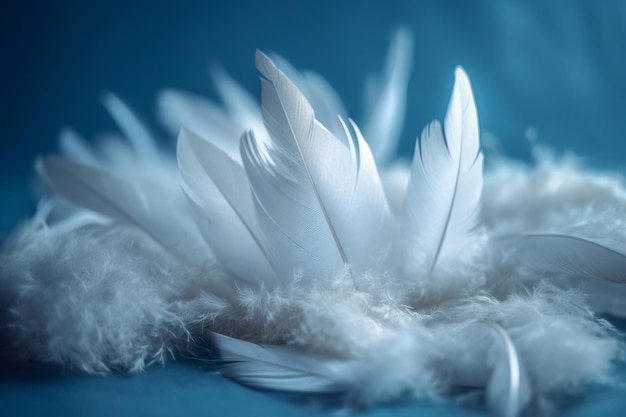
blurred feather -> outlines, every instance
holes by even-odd
[[[582,277],[591,277],[617,283],[626,283],[626,244],[610,239],[589,238],[573,234],[546,232],[525,232],[521,233],[499,236],[494,238],[494,242],[514,241],[526,263],[547,270],[556,270],[570,275]]]
[[[196,233],[189,223],[184,221],[185,216],[172,216],[172,213],[184,213],[185,207],[176,204],[180,202],[162,198],[167,193],[159,184],[147,181],[139,184],[128,181],[114,174],[73,161],[52,156],[38,160],[37,166],[39,174],[55,193],[80,206],[128,224],[137,226],[179,259],[188,265],[196,265],[204,259],[194,250]]]
[[[413,46],[412,37],[407,29],[400,29],[394,34],[386,60],[384,72],[380,79],[371,78],[367,84],[366,93],[366,112],[367,116],[364,131],[364,135],[370,146],[378,164],[383,165],[389,163],[394,156],[397,149],[405,117],[406,99],[406,93],[412,64]]]
[[[102,98],[103,104],[122,131],[133,147],[138,158],[147,163],[158,160],[159,156],[158,150],[148,130],[128,107],[125,103],[112,93],[108,92]]]
[[[240,160],[238,145],[238,139],[243,129],[223,110],[215,104],[204,98],[194,94],[175,90],[164,90],[159,93],[157,100],[158,108],[161,120],[171,131],[177,135],[183,127],[188,130],[208,139],[234,160]]]
[[[60,132],[59,143],[60,152],[72,159],[86,164],[92,166],[98,166],[100,162],[97,156],[89,146],[84,138],[73,129],[69,128],[65,128]]]
[[[211,71],[216,88],[222,100],[233,123],[239,127],[238,135],[234,144],[236,151],[239,152],[239,140],[242,133],[247,130],[253,130],[258,137],[267,138],[267,133],[263,121],[261,110],[257,100],[233,79],[220,67],[214,66]],[[238,159],[240,162],[240,156],[238,155]]]

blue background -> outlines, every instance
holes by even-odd
[[[38,155],[55,151],[58,130],[69,124],[88,137],[115,127],[97,100],[103,91],[112,90],[129,103],[162,139],[166,138],[155,117],[154,97],[161,87],[180,87],[215,97],[208,74],[209,63],[220,63],[249,90],[258,93],[258,76],[253,64],[254,49],[279,52],[301,68],[311,68],[323,74],[339,92],[354,118],[362,115],[362,88],[367,74],[380,71],[392,31],[400,24],[411,28],[415,39],[415,55],[401,155],[411,155],[416,135],[429,120],[443,116],[451,87],[454,65],[464,65],[473,83],[482,131],[498,136],[502,150],[515,158],[531,158],[524,131],[534,126],[540,141],[560,151],[572,150],[596,167],[623,171],[626,141],[626,2],[618,0],[593,1],[559,0],[392,1],[322,0],[299,2],[283,0],[254,1],[96,1],[25,2],[0,6],[1,102],[2,133],[0,159],[0,238],[33,209],[32,186],[32,160]],[[4,361],[0,384],[0,414],[172,415],[177,414],[325,414],[239,387],[186,362],[134,376],[85,377],[66,374],[59,376],[56,370],[33,365],[17,367]],[[571,408],[568,415],[618,414],[626,405],[622,388],[602,398]],[[450,404],[411,403],[377,410],[371,415],[413,415],[420,412],[444,415],[462,410]]]

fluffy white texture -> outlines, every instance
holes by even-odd
[[[626,242],[626,191],[624,178],[616,172],[601,172],[585,168],[577,157],[569,155],[559,158],[543,146],[535,146],[534,151],[536,162],[535,166],[505,159],[497,161],[485,177],[481,222],[490,236],[495,236],[540,230],[572,233],[587,237],[612,240],[618,242]],[[546,272],[532,262],[524,262],[525,256],[514,242],[494,240],[491,246],[493,264],[488,275],[489,287],[492,293],[500,294],[508,292],[511,288],[532,287],[547,278],[551,283],[567,288],[579,288],[588,295],[588,302],[596,313],[607,313],[626,318],[626,286],[583,276],[571,276],[553,271]],[[502,274],[515,278],[504,280]]]
[[[26,357],[58,363],[90,373],[101,373],[113,370],[139,371],[152,362],[163,362],[179,342],[187,338],[184,324],[173,314],[170,303],[181,295],[176,289],[176,282],[182,273],[153,243],[134,230],[119,226],[86,226],[61,235],[40,222],[37,226],[25,225],[15,231],[5,244],[0,261],[0,271],[3,291],[12,295],[9,305],[11,316],[10,326],[17,346]]]
[[[616,173],[606,172],[597,172],[583,168],[581,162],[571,155],[559,159],[543,147],[537,147],[535,151],[537,167],[507,160],[496,161],[485,181],[483,194],[482,223],[495,234],[504,234],[532,230],[557,230],[563,232],[577,232],[590,237],[610,237],[619,240],[626,236],[626,194],[623,177]]]
[[[581,293],[544,285],[529,293],[515,293],[501,300],[488,296],[467,296],[421,311],[408,307],[423,304],[422,293],[412,285],[382,276],[363,277],[356,283],[346,270],[329,282],[316,282],[271,290],[240,289],[228,285],[219,270],[209,269],[199,276],[180,272],[179,265],[141,234],[119,226],[89,226],[80,228],[63,237],[46,228],[39,220],[38,226],[19,229],[5,245],[2,258],[2,289],[15,295],[11,302],[11,324],[16,343],[31,357],[59,363],[91,373],[99,373],[114,369],[136,371],[153,362],[165,360],[167,352],[192,349],[190,335],[209,329],[250,341],[289,345],[338,358],[368,361],[373,366],[366,368],[349,368],[343,378],[363,381],[363,373],[379,376],[352,393],[351,401],[371,403],[390,400],[408,392],[421,396],[435,396],[445,392],[454,360],[468,345],[461,333],[442,323],[461,322],[469,318],[495,320],[506,329],[515,343],[537,394],[542,397],[581,389],[586,382],[609,383],[612,363],[621,352],[617,337],[608,323],[594,318]]]
[[[562,290],[553,286],[544,284],[526,294],[514,294],[503,300],[498,300],[487,295],[468,298],[459,305],[440,310],[435,314],[458,320],[465,317],[496,321],[506,329],[514,342],[529,374],[534,390],[544,395],[556,392],[570,392],[582,389],[583,383],[592,381],[602,383],[610,382],[611,358],[617,358],[621,349],[614,330],[607,321],[595,318],[590,308],[586,305],[583,294],[576,290]],[[457,344],[453,347],[458,349],[461,344]]]

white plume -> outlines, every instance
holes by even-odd
[[[378,78],[371,77],[366,87],[366,111],[367,117],[364,132],[365,137],[369,142],[376,160],[379,165],[389,164],[397,150],[401,132],[405,118],[406,94],[412,64],[413,44],[411,35],[407,29],[399,29],[393,36],[385,64],[384,73]]]
[[[334,273],[348,264],[360,269],[370,268],[389,244],[391,235],[391,217],[373,159],[365,142],[357,135],[356,141],[349,135],[345,143],[336,138],[316,120],[313,109],[291,81],[262,53],[257,52],[257,66],[264,76],[262,102],[264,120],[271,139],[269,143],[259,142],[251,131],[242,138],[242,156],[257,205],[257,215],[268,252],[276,263],[278,275],[287,278],[300,270],[308,276]]]
[[[39,160],[38,172],[54,192],[75,204],[114,219],[140,228],[168,251],[189,265],[196,265],[201,258],[192,248],[196,242],[194,230],[186,221],[171,221],[171,212],[186,211],[186,206],[178,205],[176,200],[164,202],[163,197],[166,191],[158,183],[144,182],[140,185],[126,180],[116,175],[69,160],[53,156]]]
[[[460,67],[455,70],[455,83],[445,119],[443,132],[439,122],[435,121],[425,128],[415,151],[408,188],[407,188],[402,229],[404,256],[403,260],[412,272],[433,272],[438,265],[455,258],[474,237],[472,232],[476,225],[482,186],[482,174],[483,156],[480,150],[477,115],[472,92],[467,75]]]
[[[214,103],[193,94],[174,90],[163,90],[158,97],[158,105],[162,120],[173,133],[177,134],[182,127],[204,137],[208,138],[231,158],[239,160],[238,139],[242,129],[240,124]]]

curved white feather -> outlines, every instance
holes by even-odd
[[[157,102],[161,120],[173,133],[178,134],[183,127],[188,130],[206,138],[218,147],[232,159],[240,162],[239,147],[239,139],[241,132],[248,128],[240,126],[226,112],[210,101],[200,96],[190,93],[173,90],[163,90],[158,95]]]
[[[257,217],[262,234],[262,241],[270,256],[275,261],[276,271],[282,281],[289,282],[297,274],[304,272],[311,274],[332,274],[344,265],[343,248],[339,247],[331,230],[303,168],[298,165],[287,165],[286,160],[279,164],[269,163],[262,144],[258,142],[253,132],[249,131],[243,136],[241,144],[242,159],[253,191]]]
[[[364,131],[364,135],[370,145],[374,156],[379,165],[385,164],[391,160],[396,152],[405,117],[406,105],[406,94],[412,63],[413,45],[411,35],[407,29],[400,29],[394,34],[386,60],[384,72],[380,80],[371,79],[368,84],[366,101],[367,105],[366,113],[367,117]]]
[[[111,173],[70,160],[52,156],[37,160],[38,172],[54,192],[75,204],[117,220],[137,226],[168,251],[188,265],[196,265],[208,258],[198,253],[198,240],[193,224],[187,221],[186,208],[177,196],[168,195],[168,190],[156,183],[148,181],[134,183]]]
[[[496,243],[505,240],[515,240],[517,245],[521,245],[521,254],[525,255],[526,261],[548,269],[557,270],[570,275],[591,277],[617,283],[626,283],[626,247],[624,243],[609,239],[595,239],[571,234],[548,232],[527,232],[523,233],[500,236],[493,239]]]
[[[98,157],[88,145],[84,138],[73,129],[71,128],[63,128],[59,137],[59,148],[62,153],[72,159],[86,164],[92,166],[97,166],[101,164]]]
[[[245,385],[260,389],[294,393],[319,394],[328,394],[341,393],[350,389],[349,385],[340,382],[338,372],[341,365],[341,361],[313,354],[283,346],[257,344],[211,332],[208,335],[210,346],[217,351],[218,357],[215,361],[218,372],[226,377]]]
[[[470,83],[464,71],[459,66],[455,72],[455,83],[445,119],[443,132],[439,121],[432,122],[423,130],[420,142],[416,147],[405,202],[403,231],[406,261],[410,269],[417,271],[434,271],[439,264],[453,258],[472,238],[472,230],[476,223],[482,188],[482,172],[483,156],[480,148],[477,115]]]
[[[243,166],[233,160],[213,144],[189,131],[182,129],[178,139],[177,152],[178,164],[182,179],[182,186],[194,209],[194,215],[198,226],[202,234],[211,247],[216,258],[226,270],[239,279],[258,285],[263,283],[271,285],[276,284],[277,279],[264,249],[259,240],[259,235],[250,188]]]
[[[133,147],[139,160],[148,163],[159,160],[159,153],[151,134],[145,126],[130,109],[127,105],[114,94],[107,92],[102,99],[103,104]]]
[[[212,74],[215,86],[219,94],[222,101],[225,105],[228,113],[232,121],[238,128],[239,138],[242,132],[252,129],[257,136],[262,135],[267,135],[264,127],[261,110],[257,100],[252,96],[240,85],[227,74],[221,67],[216,66],[212,68]],[[238,141],[236,142],[238,152]]]
[[[455,386],[485,388],[487,406],[494,415],[500,417],[515,417],[521,414],[530,401],[532,395],[529,380],[523,364],[511,339],[506,330],[496,323],[489,321],[478,321],[471,324],[464,330],[463,351],[458,355],[453,356],[453,371],[451,383]]]
[[[368,155],[369,150],[364,142],[360,144],[358,158],[351,148],[335,137],[316,120],[313,109],[293,83],[263,53],[257,52],[257,67],[264,76],[262,102],[264,120],[271,137],[271,143],[262,143],[250,133],[242,139],[242,157],[257,202],[259,223],[273,258],[280,259],[284,264],[279,274],[290,275],[299,270],[319,274],[333,273],[348,263],[357,268],[369,268],[373,259],[389,241],[386,235],[391,228],[389,211],[375,167]],[[358,163],[363,158],[367,163]]]
[[[215,351],[217,358],[213,360],[218,372],[231,379],[254,388],[301,394],[335,394],[349,405],[362,406],[399,397],[411,391],[420,385],[420,378],[426,380],[433,374],[424,367],[419,348],[414,335],[405,334],[386,345],[373,357],[354,359],[342,359],[314,353],[293,347],[251,343],[210,332],[208,336],[210,345]]]

